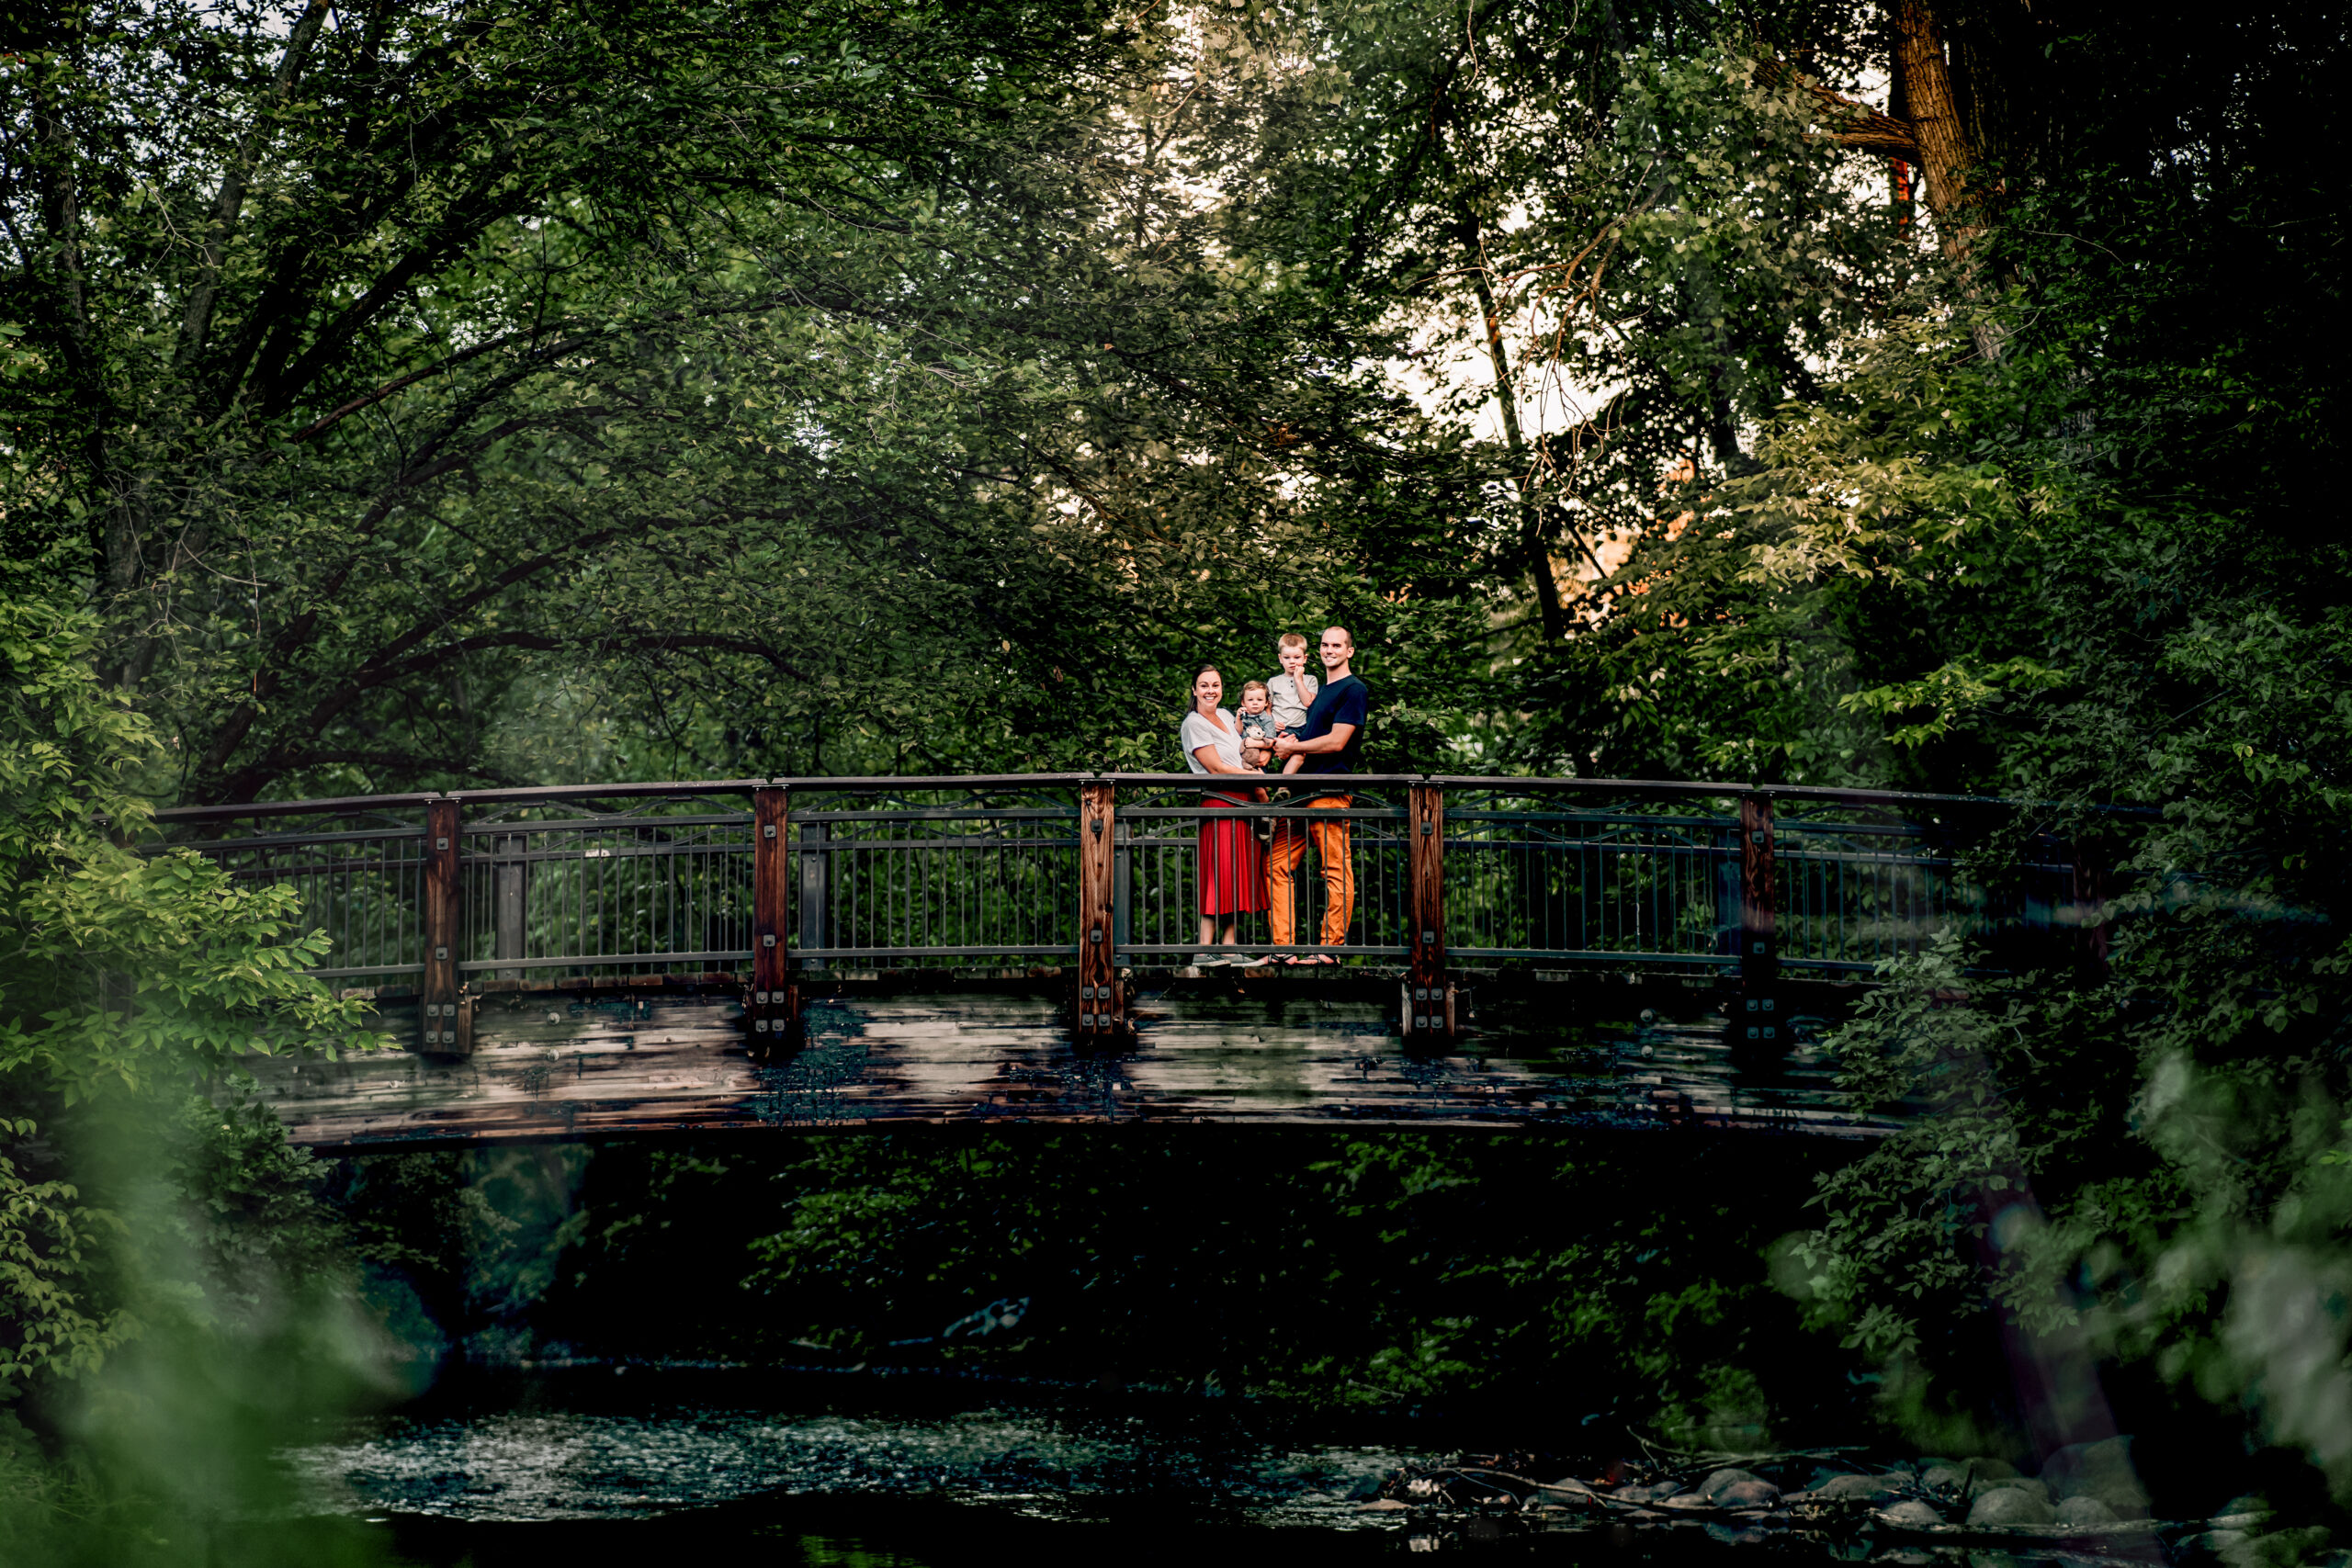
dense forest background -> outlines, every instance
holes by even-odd
[[[1971,1369],[2017,1335],[2079,1345],[2149,1409],[2211,1410],[2232,1441],[2285,1446],[2352,1491],[2346,833],[2352,627],[2342,505],[2344,17],[2311,5],[1522,3],[731,5],[72,0],[0,19],[0,1448],[25,1520],[220,1492],[191,1438],[389,1388],[387,1343],[492,1355],[527,1323],[597,1342],[590,1287],[712,1182],[775,1198],[724,1254],[775,1337],[849,1356],[999,1295],[1048,1298],[1076,1273],[1125,1313],[1042,1314],[1032,1341],[1122,1375],[1317,1402],[1469,1401],[1532,1385],[1580,1420],[1783,1427],[1819,1408],[1933,1441],[2007,1441]],[[1985,986],[1953,951],[1900,973],[1838,1037],[1858,1094],[1927,1097],[1939,1112],[1855,1162],[1772,1176],[1741,1203],[1623,1153],[1475,1149],[1378,1138],[1272,1151],[1253,1192],[1229,1153],[875,1139],[742,1158],[699,1150],[310,1162],[261,1117],[187,1092],[238,1050],[334,1048],[353,1021],[298,970],[317,950],[282,902],[142,846],[154,805],[530,782],[1173,764],[1171,714],[1197,659],[1268,667],[1276,633],[1337,620],[1356,629],[1380,766],[1888,785],[2036,798],[2111,865],[2112,962]],[[1215,1269],[1119,1250],[1075,1190],[1136,1207],[1228,1198],[1171,1230]]]

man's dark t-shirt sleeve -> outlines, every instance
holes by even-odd
[[[1301,771],[1309,773],[1339,773],[1353,772],[1361,758],[1363,735],[1369,710],[1369,690],[1361,680],[1352,676],[1327,684],[1317,695],[1301,729],[1301,739],[1313,739],[1329,735],[1337,725],[1356,727],[1344,748],[1337,753],[1308,753]]]

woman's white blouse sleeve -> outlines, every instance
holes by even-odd
[[[1215,729],[1195,711],[1185,713],[1180,726],[1180,743],[1188,770],[1196,773],[1208,772],[1196,755],[1197,747],[1215,744]]]
[[[1242,767],[1238,737],[1229,731],[1213,723],[1196,711],[1186,713],[1180,728],[1180,740],[1188,768],[1192,773],[1205,773],[1211,771],[1202,763],[1196,753],[1198,748],[1207,746],[1216,748],[1221,759],[1237,770]]]

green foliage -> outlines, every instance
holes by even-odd
[[[2088,863],[2109,864],[2109,961],[2076,973],[1999,976],[2000,954],[1948,951],[1894,976],[1838,1038],[1849,1086],[1875,1099],[1908,1096],[1926,1118],[1824,1187],[1826,1223],[1798,1247],[1814,1297],[1857,1343],[1949,1371],[1955,1322],[2004,1318],[2032,1333],[2085,1328],[2093,1345],[2218,1399],[2249,1402],[2268,1439],[2300,1446],[2352,1485],[2352,1393],[2332,1371],[2345,1346],[2322,1304],[2335,1292],[2344,1201],[2326,1158],[2347,1092],[2344,780],[2346,558],[2341,542],[2298,526],[2323,501],[2302,463],[2336,446],[2301,310],[2239,292],[2213,305],[2208,270],[2242,250],[2263,212],[2295,203],[2291,160],[2165,185],[2051,177],[2020,209],[2003,243],[2019,285],[1991,317],[2003,358],[1978,359],[1954,314],[1922,304],[1819,403],[1790,411],[1766,449],[1767,471],[1724,489],[1722,515],[1739,553],[1716,571],[1840,632],[1854,674],[1835,712],[1887,722],[1883,749],[1835,755],[1786,746],[1786,776],[1899,783],[2154,808],[2139,819],[2055,810]],[[2290,298],[2330,290],[2335,263],[2314,248],[2284,247],[2264,264],[2297,275]],[[1815,737],[1801,702],[1787,708],[1792,739]]]
[[[587,1353],[933,1363],[1047,1377],[1200,1388],[1318,1406],[1444,1409],[1509,1425],[1602,1421],[1612,1441],[1628,1422],[1752,1442],[1759,1424],[1813,1420],[1843,1382],[1766,1280],[1760,1251],[1810,1180],[1804,1149],[1770,1163],[1632,1144],[1567,1147],[1537,1142],[1194,1129],[1183,1139],[1141,1141],[1093,1133],[876,1133],[780,1145],[605,1147],[591,1164],[580,1200],[587,1228],[533,1319],[539,1337]],[[967,1315],[1000,1300],[1023,1303],[1017,1322],[974,1331]]]
[[[294,930],[292,890],[242,887],[200,856],[183,851],[146,856],[131,846],[151,811],[124,784],[154,747],[146,722],[100,682],[90,663],[98,628],[39,577],[17,570],[0,602],[0,656],[8,662],[0,714],[0,1107],[7,1111],[0,1151],[0,1290],[6,1301],[5,1338],[0,1338],[0,1386],[15,1392],[38,1374],[88,1374],[138,1326],[130,1303],[92,1284],[128,1232],[121,1211],[74,1179],[37,1176],[119,1104],[173,1100],[192,1076],[217,1077],[235,1053],[313,1048],[356,1039],[354,1014],[299,970],[324,952],[322,939]],[[275,1125],[250,1136],[283,1146]]]
[[[1385,335],[1283,288],[1278,270],[1219,247],[1217,217],[1187,192],[1247,126],[1253,80],[1214,37],[1101,7],[1014,1],[981,6],[629,12],[560,5],[328,14],[279,28],[270,13],[74,5],[7,67],[28,118],[10,171],[38,239],[6,282],[29,349],[5,501],[18,537],[83,544],[110,617],[109,673],[141,684],[175,751],[157,787],[212,798],[546,776],[916,771],[1109,761],[1169,767],[1182,673],[1201,652],[1266,672],[1278,633],[1333,618],[1363,624],[1382,696],[1426,705],[1464,682],[1484,620],[1463,543],[1432,552],[1430,493],[1450,483],[1384,454],[1428,441],[1430,422],[1378,382]],[[537,708],[556,701],[607,719],[595,749],[566,745]]]
[[[474,1151],[458,1155],[383,1155],[342,1161],[327,1186],[348,1255],[364,1266],[363,1294],[429,1379],[433,1362],[452,1351],[493,1361],[526,1354],[535,1342],[529,1315],[559,1277],[566,1253],[580,1241],[590,1220],[573,1201],[590,1151],[578,1145]],[[659,1193],[648,1198],[658,1211]]]

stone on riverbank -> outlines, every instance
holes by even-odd
[[[2054,1503],[2049,1485],[2040,1479],[2018,1476],[2011,1476],[1980,1481],[1973,1491],[1973,1496],[1981,1496],[1996,1490],[2008,1489],[2029,1492],[2043,1503]]]
[[[1774,1484],[1745,1470],[1726,1468],[1712,1472],[1696,1488],[1697,1492],[1714,1506],[1724,1508],[1751,1508],[1778,1506],[1781,1493]]]
[[[1900,1496],[1899,1483],[1909,1478],[1876,1475],[1841,1474],[1830,1478],[1815,1486],[1806,1495],[1815,1500],[1856,1500],[1875,1504],[1894,1501]]]
[[[1926,1529],[1943,1523],[1941,1514],[1930,1505],[1917,1499],[1906,1499],[1894,1503],[1880,1511],[1880,1518],[1888,1524],[1907,1529]]]
[[[2045,1461],[2041,1472],[2053,1499],[2062,1500],[2080,1496],[2093,1497],[2107,1505],[2121,1518],[2147,1517],[2150,1505],[2131,1457],[2132,1438],[2124,1436],[2096,1442],[2074,1445],[2056,1450]]]
[[[2024,1525],[2042,1525],[2053,1522],[2056,1515],[2051,1505],[2034,1491],[2010,1486],[1984,1491],[1972,1506],[1966,1521],[1971,1529],[1997,1529]]]
[[[2102,1526],[2120,1522],[2120,1517],[2107,1504],[2096,1497],[2082,1495],[2066,1498],[2058,1503],[2055,1509],[2055,1523],[2066,1527]]]

